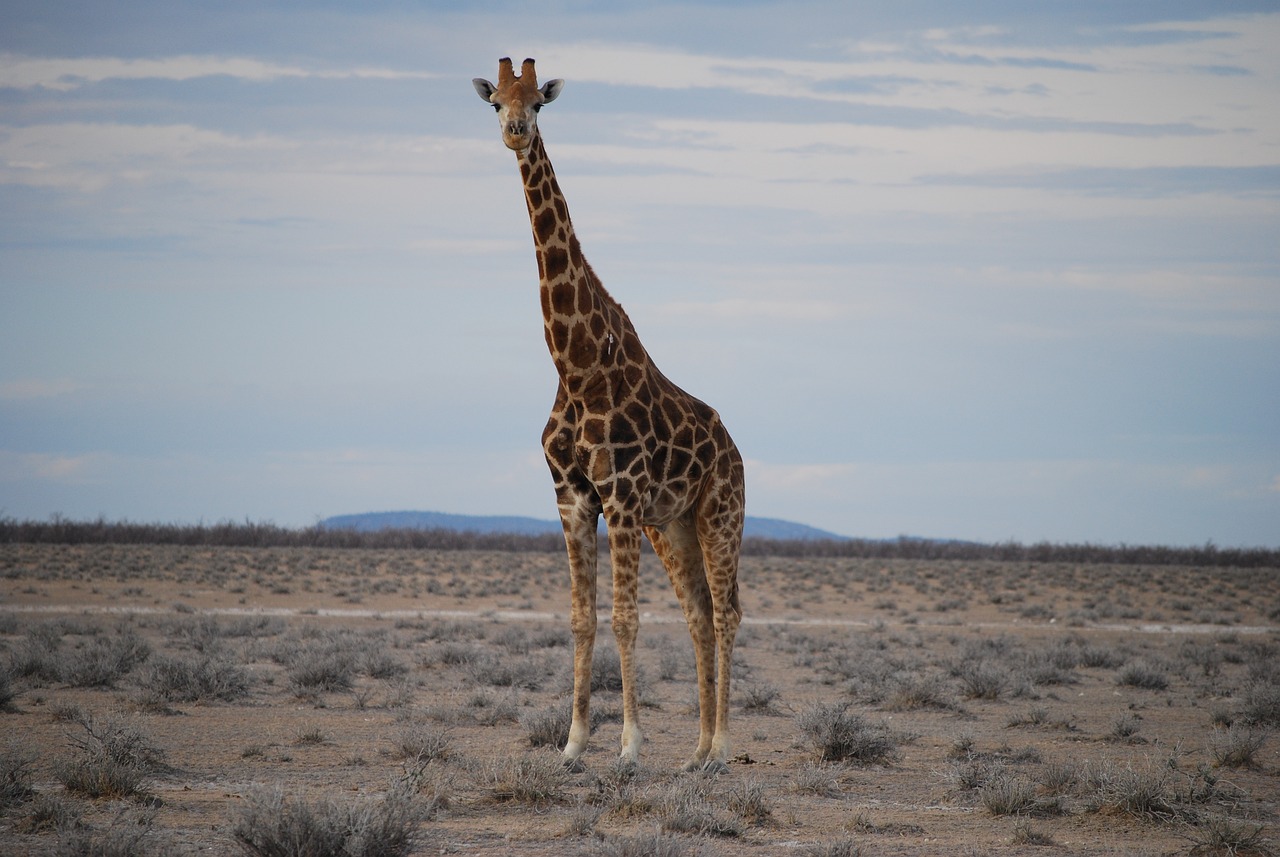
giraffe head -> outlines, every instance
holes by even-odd
[[[518,152],[528,149],[537,131],[536,123],[537,113],[543,105],[552,101],[560,94],[564,81],[557,78],[538,88],[533,59],[525,59],[519,76],[515,75],[511,58],[502,58],[499,62],[499,76],[497,86],[482,78],[473,79],[473,86],[482,99],[493,106],[498,113],[503,140],[507,147]]]

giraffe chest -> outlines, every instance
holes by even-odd
[[[572,438],[572,466],[593,488],[603,502],[617,501],[638,509],[645,523],[661,524],[680,514],[698,493],[712,456],[709,427],[690,415],[665,412],[660,403],[635,401],[600,412],[581,410],[573,413]]]

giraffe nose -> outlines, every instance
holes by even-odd
[[[506,132],[509,136],[520,137],[527,135],[528,131],[528,123],[522,119],[513,119],[507,122]]]

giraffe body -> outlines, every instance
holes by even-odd
[[[613,586],[612,626],[618,645],[623,682],[622,759],[635,763],[641,747],[635,676],[635,642],[638,629],[638,571],[642,532],[664,564],[684,612],[696,653],[701,734],[687,768],[725,765],[729,751],[728,711],[732,650],[741,615],[737,576],[744,511],[743,460],[715,410],[669,381],[650,359],[625,311],[609,294],[584,257],[535,121],[539,108],[559,95],[562,80],[537,87],[533,60],[526,60],[518,77],[509,59],[500,61],[498,86],[476,78],[476,92],[498,110],[505,144],[517,153],[537,256],[545,338],[559,377],[556,399],[542,437],[564,531],[571,576],[571,624],[574,640],[574,692],[572,721],[564,755],[572,763],[585,751],[589,735],[590,676],[596,630],[597,530],[601,514],[607,523]]]

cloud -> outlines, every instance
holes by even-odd
[[[667,319],[679,319],[684,318],[701,320],[716,319],[721,321],[768,320],[795,322],[835,322],[856,314],[858,307],[847,302],[789,297],[784,299],[760,299],[736,298],[714,301],[671,301],[655,307],[653,311]]]
[[[73,455],[38,453],[24,453],[0,450],[0,483],[28,482],[33,481],[66,484],[78,484],[87,481],[103,461],[103,456],[96,454]]]
[[[80,389],[80,385],[68,379],[45,379],[29,378],[0,383],[0,400],[20,400],[50,398],[70,394]]]
[[[283,78],[376,79],[389,80],[412,79],[431,79],[440,75],[422,71],[402,71],[373,67],[359,67],[343,69],[312,69],[269,62],[247,57],[230,57],[199,55],[187,55],[150,59],[128,59],[112,57],[63,58],[35,58],[12,54],[0,54],[0,88],[25,89],[41,88],[64,92],[109,80],[134,80],[157,79],[180,81],[216,76],[222,76],[253,82],[264,82]]]

